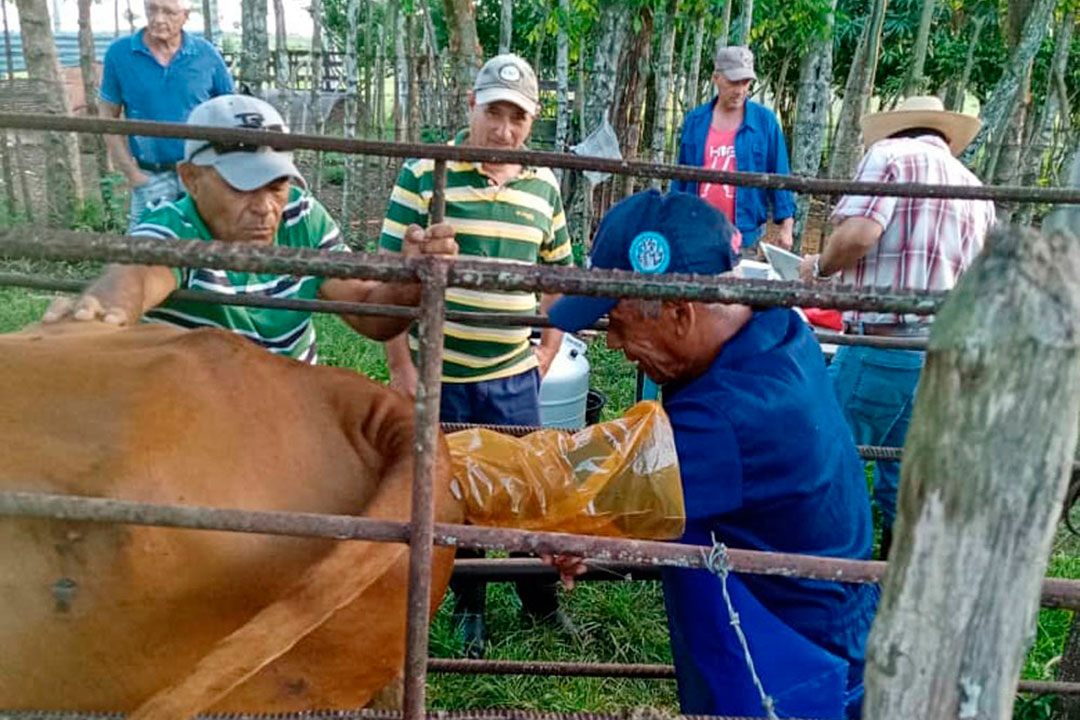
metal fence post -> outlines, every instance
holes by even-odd
[[[439,429],[445,305],[448,267],[447,260],[429,257],[422,261],[420,274],[422,285],[419,333],[419,379],[416,401],[416,431],[410,550],[406,660],[404,687],[403,720],[422,720],[425,715],[426,683],[431,594],[431,569],[434,535],[434,485]],[[446,161],[435,162],[435,185],[430,213],[431,223],[441,222],[444,212],[444,192],[446,176]]]

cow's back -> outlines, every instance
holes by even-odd
[[[71,324],[0,337],[0,489],[68,493],[161,503],[359,515],[377,495],[399,520],[407,518],[412,414],[404,399],[348,371],[312,367],[274,356],[236,336],[216,331],[183,332],[151,324],[126,330]],[[219,642],[285,592],[335,545],[332,541],[131,526],[0,518],[0,707],[131,710],[163,688],[183,678]],[[404,642],[404,589],[408,563],[398,556],[358,599],[220,701],[214,709],[284,710],[359,704],[400,671]],[[440,520],[459,520],[447,493],[448,467],[444,449],[439,477]],[[451,554],[437,551],[435,591],[441,597],[449,573]]]

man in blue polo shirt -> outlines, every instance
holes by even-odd
[[[663,388],[663,405],[673,426],[688,516],[684,543],[760,550],[859,559],[870,557],[872,536],[869,499],[858,455],[828,380],[820,348],[804,322],[790,309],[753,310],[746,306],[574,296],[561,299],[550,308],[551,321],[565,331],[578,331],[609,313],[608,346],[620,350]],[[730,575],[726,581],[762,685],[779,716],[836,718],[858,714],[866,636],[877,607],[878,587],[760,575]],[[683,713],[758,717],[763,705],[730,618],[720,578],[706,570],[664,569],[664,592]],[[732,226],[717,210],[693,195],[649,190],[623,201],[607,213],[594,240],[591,267],[653,272],[720,274],[731,270],[737,257],[731,246]],[[583,568],[579,559],[564,556],[553,559],[567,582]]]
[[[102,116],[109,118],[124,116],[129,119],[184,123],[193,108],[210,98],[233,93],[233,84],[221,55],[213,46],[201,38],[184,32],[182,28],[190,13],[190,0],[145,0],[147,26],[133,35],[113,41],[106,53],[100,95]],[[184,157],[183,139],[135,136],[125,139],[119,136],[105,136],[112,161],[126,177],[132,189],[129,229],[136,224],[147,205],[162,200],[175,200],[183,193],[175,167]]]

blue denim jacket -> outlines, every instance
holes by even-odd
[[[737,171],[789,174],[790,170],[786,142],[778,121],[772,112],[758,103],[746,101],[744,121],[736,133],[735,144]],[[768,219],[768,207],[771,203],[773,221],[778,223],[795,215],[794,195],[791,191],[738,187],[736,193],[736,225],[742,234],[744,247],[753,247],[764,232],[764,224]],[[709,128],[716,98],[692,111],[684,119],[677,164],[702,167]],[[698,182],[673,180],[670,190],[698,194]]]

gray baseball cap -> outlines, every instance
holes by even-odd
[[[185,141],[184,162],[199,166],[215,168],[228,184],[242,192],[252,191],[284,177],[291,178],[305,188],[307,184],[292,160],[292,152],[275,150],[266,146],[257,146],[240,143],[219,143],[190,139]],[[187,124],[212,127],[245,128],[289,132],[283,119],[274,107],[261,99],[245,95],[223,95],[208,100],[195,107],[187,119]]]
[[[513,54],[502,54],[489,59],[480,70],[474,83],[475,99],[478,105],[501,101],[511,102],[534,116],[538,114],[539,106],[538,83],[535,73],[527,61]]]
[[[729,81],[736,82],[748,79],[757,80],[754,68],[754,57],[752,51],[746,46],[728,46],[718,49],[714,59],[714,69],[724,75]]]

